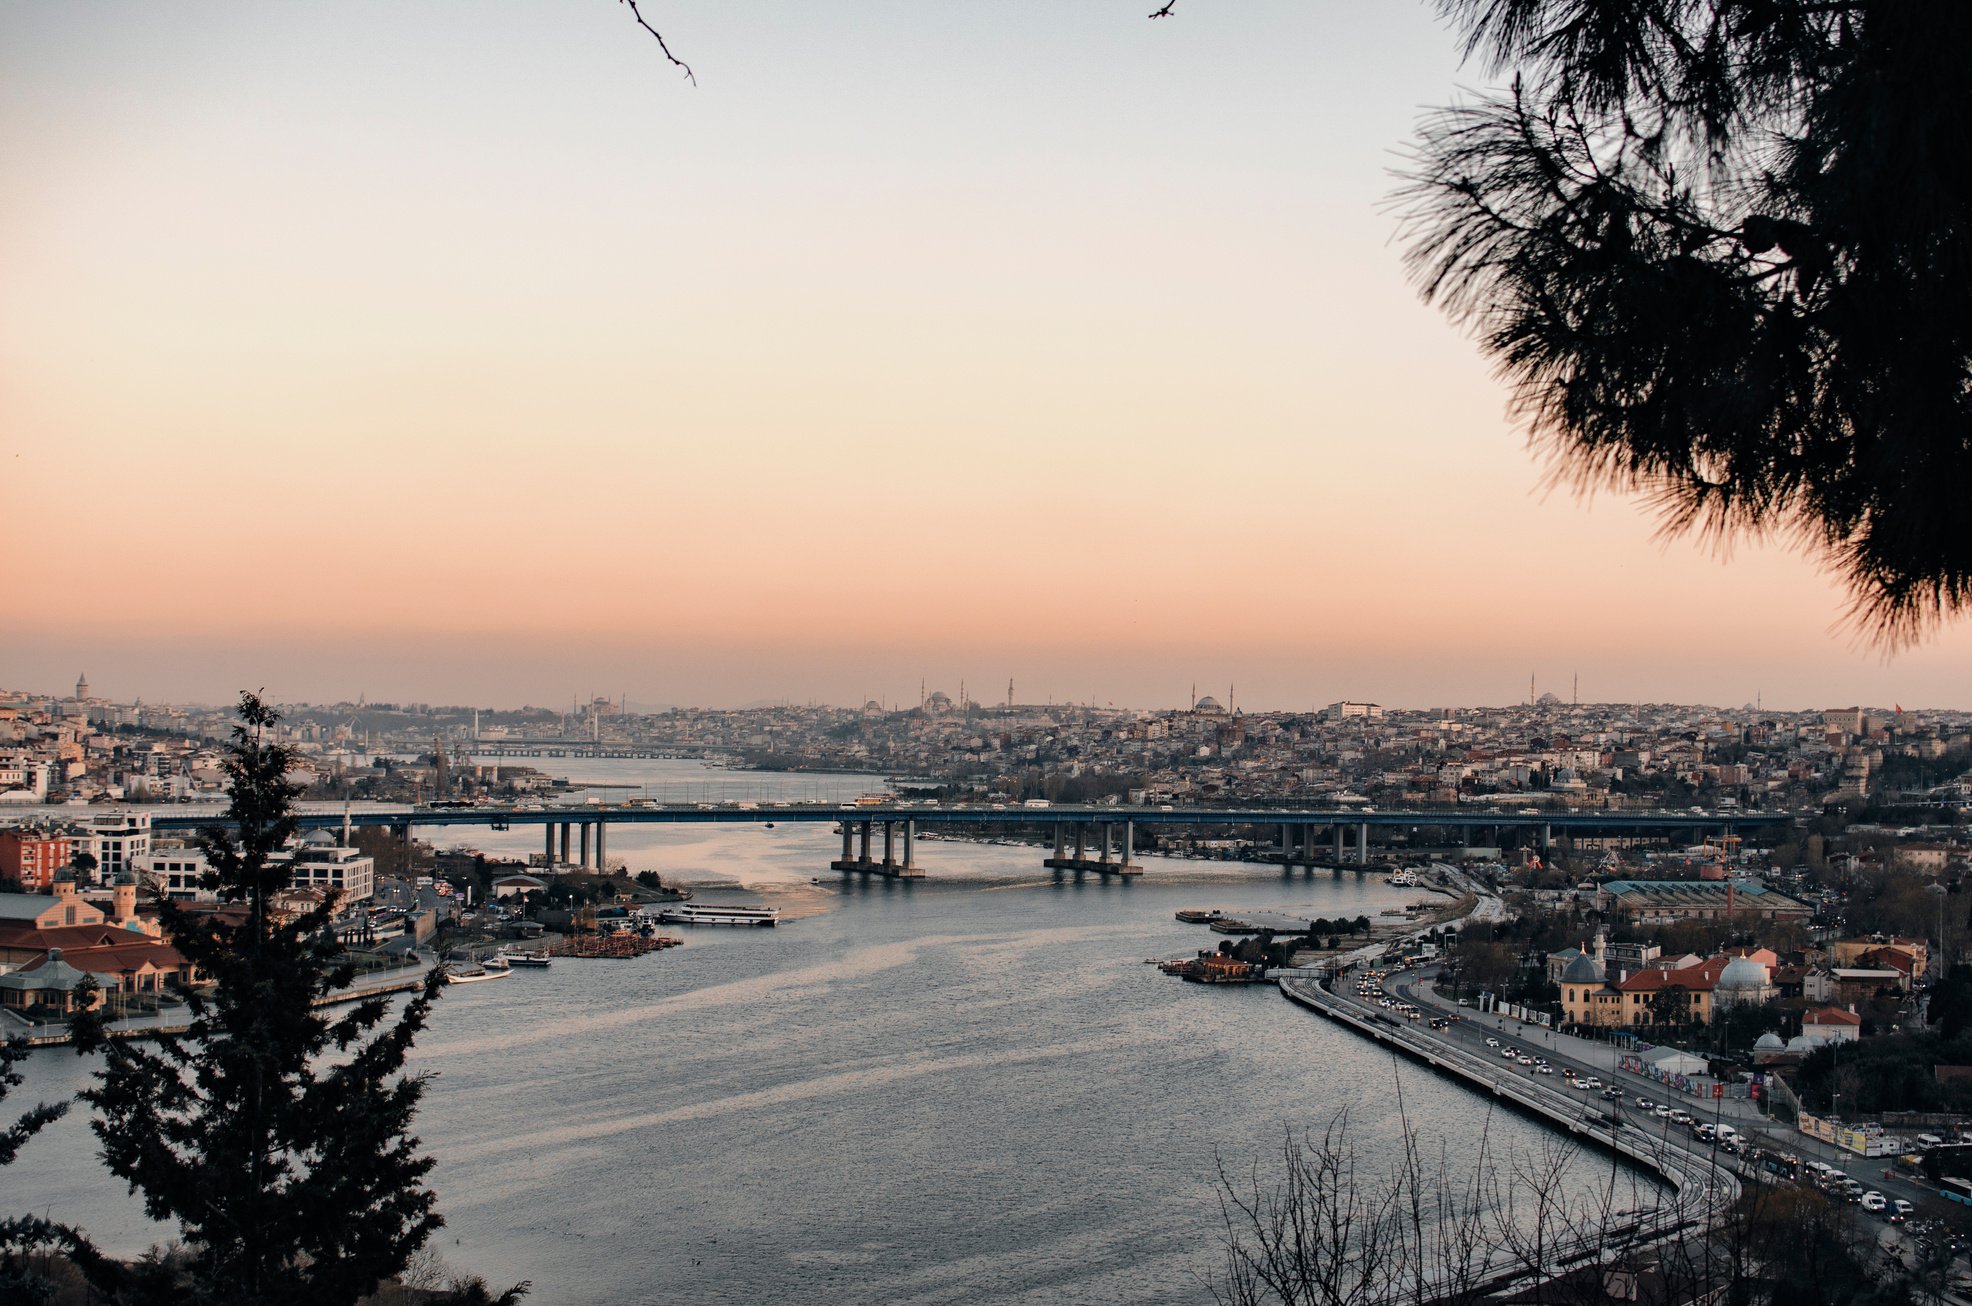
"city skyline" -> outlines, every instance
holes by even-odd
[[[1558,683],[1578,668],[1611,701],[1962,704],[1971,633],[1960,623],[1888,661],[1845,623],[1838,582],[1775,542],[1743,544],[1728,563],[1693,541],[1660,542],[1646,504],[1548,489],[1478,351],[1406,285],[1387,197],[1416,116],[1473,74],[1427,8],[1268,4],[1152,24],[1128,6],[819,14],[788,6],[680,15],[669,33],[701,74],[694,89],[616,15],[517,5],[316,10],[21,7],[0,18],[0,156],[16,184],[0,208],[0,269],[13,291],[0,328],[8,461],[19,483],[48,487],[0,520],[18,610],[44,613],[10,640],[9,680],[56,688],[82,668],[171,697],[221,701],[244,683],[294,698],[550,700],[591,681],[639,699],[703,703],[908,696],[920,678],[1030,684],[1037,698],[1171,703],[1194,678],[1271,707],[1357,696],[1398,704],[1512,701],[1531,666]]]

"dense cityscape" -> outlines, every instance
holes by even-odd
[[[1307,712],[1247,712],[1202,695],[1180,710],[958,701],[935,690],[911,707],[796,706],[632,712],[605,698],[558,709],[377,704],[287,705],[283,734],[309,766],[309,796],[407,800],[522,793],[542,783],[538,773],[497,762],[551,745],[601,756],[668,751],[757,769],[855,771],[902,777],[956,796],[1095,802],[1428,806],[1524,802],[1561,810],[1687,808],[1798,811],[1830,806],[1961,806],[1967,791],[1957,780],[1972,749],[1972,712],[1860,707],[1786,712],[1679,705],[1568,703],[1550,693],[1514,707],[1399,710],[1348,700]],[[219,749],[232,725],[225,709],[123,702],[92,696],[85,677],[70,696],[0,693],[0,802],[185,802],[220,793]]]

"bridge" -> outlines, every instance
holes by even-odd
[[[733,749],[694,744],[640,744],[620,741],[550,738],[502,738],[489,740],[475,740],[457,746],[457,756],[463,759],[503,758],[508,759],[542,758],[702,760],[709,756],[734,753]]]
[[[1521,832],[1545,850],[1556,835],[1721,836],[1729,843],[1737,830],[1790,824],[1805,818],[1795,813],[1743,811],[1696,813],[1609,811],[1549,812],[1457,809],[1376,811],[1359,809],[1307,810],[1241,808],[1084,806],[786,803],[666,804],[639,801],[618,804],[478,806],[367,805],[361,809],[306,805],[299,819],[303,828],[381,827],[399,831],[408,842],[415,827],[542,827],[544,860],[551,868],[584,869],[604,867],[609,825],[826,823],[840,827],[841,853],[829,869],[907,879],[922,878],[915,846],[921,828],[963,827],[997,831],[1052,830],[1052,853],[1042,861],[1046,868],[1134,876],[1144,868],[1133,860],[1138,827],[1200,827],[1266,830],[1278,837],[1273,859],[1287,866],[1346,865],[1352,831],[1355,866],[1368,867],[1370,828],[1457,830],[1462,846],[1471,847],[1473,830]],[[154,816],[153,830],[186,830],[206,827],[223,818],[219,812]],[[881,857],[874,841],[881,830]]]

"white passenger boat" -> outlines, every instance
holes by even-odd
[[[779,909],[765,906],[717,905],[697,903],[680,903],[663,908],[655,914],[659,923],[771,927],[777,924]]]
[[[448,984],[465,984],[503,978],[511,974],[511,968],[504,956],[494,955],[478,961],[467,959],[452,959],[445,962]]]

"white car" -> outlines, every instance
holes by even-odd
[[[1490,1048],[1498,1048],[1500,1045],[1500,1040],[1495,1037],[1488,1037],[1485,1041],[1485,1045]]]
[[[1863,1194],[1860,1200],[1860,1204],[1863,1210],[1872,1213],[1882,1213],[1888,1209],[1888,1202],[1881,1192],[1874,1190],[1869,1190]]]

